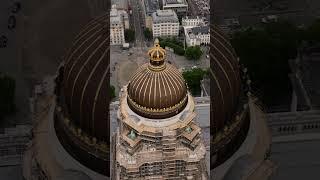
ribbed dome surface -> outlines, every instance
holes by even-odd
[[[110,42],[109,35],[109,15],[104,15],[90,22],[81,32],[76,38],[71,49],[65,59],[64,75],[63,79],[64,87],[64,95],[66,104],[68,108],[69,118],[73,122],[86,133],[101,140],[106,140],[109,138],[106,131],[109,127],[109,115],[107,110],[109,106],[109,54],[109,46]]]
[[[187,101],[187,90],[186,85],[181,73],[173,66],[169,64],[165,64],[166,68],[161,71],[154,71],[148,68],[150,64],[146,63],[139,68],[134,74],[128,86],[129,105],[141,115],[146,117],[155,118],[164,118],[178,113],[183,108]]]
[[[149,118],[158,119],[163,118],[167,118],[174,115],[179,113],[184,108],[187,103],[187,89],[186,84],[182,75],[177,68],[172,65],[165,62],[166,55],[166,51],[160,47],[158,38],[155,41],[154,47],[149,50],[148,53],[150,60],[150,62],[143,65],[134,73],[129,83],[127,88],[128,92],[128,103],[130,108],[137,113],[142,116]]]
[[[234,119],[237,109],[239,100],[239,96],[241,91],[241,81],[239,69],[239,64],[235,52],[227,38],[216,26],[211,26],[211,31],[210,55],[211,59],[210,63],[211,73],[211,81],[212,85],[211,86],[212,96],[213,100],[211,106],[212,114],[211,123],[213,130],[214,128],[213,134],[214,133],[224,128],[226,122],[231,121]]]

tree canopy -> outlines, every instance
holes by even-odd
[[[146,28],[144,31],[144,35],[147,40],[150,41],[152,38],[153,37],[152,32],[149,28]]]
[[[192,47],[188,47],[185,52],[185,55],[187,59],[192,60],[199,60],[203,53],[200,47],[201,46],[190,46]]]
[[[116,97],[115,88],[113,85],[110,85],[110,95],[111,99],[112,99]]]
[[[132,29],[126,29],[125,32],[125,40],[128,42],[133,42],[135,39],[135,31]]]
[[[190,92],[194,95],[199,95],[201,92],[201,81],[203,78],[206,73],[207,75],[207,71],[204,70],[200,68],[193,68],[195,69],[188,70],[183,72],[183,76],[189,88]]]
[[[176,38],[172,37],[173,38],[159,38],[160,44],[160,46],[164,48],[168,46],[169,47],[173,49],[175,54],[182,56],[185,54],[185,51],[183,47],[183,43],[179,42]]]

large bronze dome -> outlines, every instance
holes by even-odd
[[[150,58],[150,62],[143,65],[134,73],[128,85],[128,103],[131,109],[140,115],[144,117],[157,119],[169,117],[179,113],[184,108],[187,103],[187,89],[186,84],[182,75],[177,68],[172,65],[165,62],[166,54],[165,50],[159,46],[157,39],[155,45],[152,49],[149,50],[148,54]]]
[[[109,65],[110,48],[109,27],[109,21],[110,17],[107,13],[93,20],[86,25],[77,36],[72,45],[69,51],[64,58],[64,63],[61,64],[58,75],[55,80],[56,84],[55,91],[57,101],[54,118],[55,120],[55,130],[60,142],[69,154],[80,163],[96,172],[106,176],[109,176],[109,154],[110,150],[109,142],[110,138],[109,127],[109,110],[110,97],[109,74],[110,70]]]
[[[227,123],[233,121],[237,113],[237,109],[239,108],[239,103],[241,88],[241,81],[239,67],[239,63],[235,52],[227,38],[216,26],[211,26],[211,33],[210,54],[211,60],[210,64],[211,72],[211,81],[212,85],[211,86],[212,96],[213,100],[211,106],[212,114],[211,122],[213,133],[220,131],[224,128]]]
[[[109,15],[104,15],[90,22],[80,33],[76,38],[71,49],[65,58],[64,73],[63,82],[65,102],[67,106],[70,120],[78,126],[84,132],[91,136],[104,141],[110,140],[106,131],[109,127],[109,115],[107,110],[109,106],[109,74],[109,57],[110,53],[109,48]]]

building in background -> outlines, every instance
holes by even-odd
[[[121,44],[125,43],[125,38],[124,33],[126,25],[129,26],[129,22],[125,23],[125,19],[122,13],[124,12],[116,9],[116,5],[113,5],[110,14],[110,44],[113,45],[123,45]],[[126,20],[128,20],[128,15],[126,15]]]
[[[145,18],[146,29],[147,28],[152,29],[152,14],[155,12],[160,9],[159,1],[157,0],[142,0],[142,6],[143,6],[142,8],[144,12]]]
[[[196,26],[198,27],[184,28],[185,32],[185,38],[187,46],[193,46],[208,45],[210,42],[210,30],[209,26]]]
[[[189,17],[187,16],[181,19],[183,20],[181,21],[184,31],[185,41],[187,46],[193,46],[206,45],[210,43],[210,30],[209,26],[205,17],[198,17],[200,16],[193,17]]]
[[[188,92],[186,84],[181,73],[172,65],[165,62],[166,58],[166,51],[160,47],[158,39],[154,47],[150,49],[148,53],[150,62],[143,65],[134,73],[131,80],[128,85],[124,86],[121,91],[118,115],[119,126],[115,136],[112,148],[115,151],[112,153],[114,158],[112,179],[116,180],[131,179],[141,180],[158,179],[183,179],[208,180],[208,174],[205,161],[206,150],[201,134],[201,128],[194,122],[196,117],[195,108],[195,103],[192,95]]]
[[[179,20],[176,14],[173,10],[158,10],[152,14],[153,26],[152,24],[153,37],[161,37],[178,36],[179,34]]]
[[[120,10],[120,13],[123,19],[124,24],[124,28],[127,29],[131,28],[130,27],[129,20],[129,16],[127,12],[128,11],[122,10]]]
[[[205,25],[206,22],[204,17],[198,17],[200,16],[193,17],[187,16],[183,18],[182,17],[181,25],[184,26],[201,26]]]
[[[188,2],[185,0],[161,0],[161,6],[162,10],[166,10],[170,9],[175,11],[177,14],[179,18],[181,18],[187,15],[188,9]]]
[[[111,4],[112,4],[116,5],[118,10],[128,10],[129,6],[128,5],[128,0],[111,0]]]

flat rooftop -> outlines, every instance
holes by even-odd
[[[153,22],[156,23],[160,23],[171,22],[176,23],[174,22],[179,22],[177,15],[173,10],[169,9],[170,10],[158,10],[152,14]]]
[[[160,9],[159,2],[155,0],[145,0],[144,3],[146,14],[150,16],[159,9]]]
[[[163,5],[166,5],[164,6],[169,5],[179,5],[179,4],[183,5],[187,5],[187,4],[186,0],[163,0]]]

